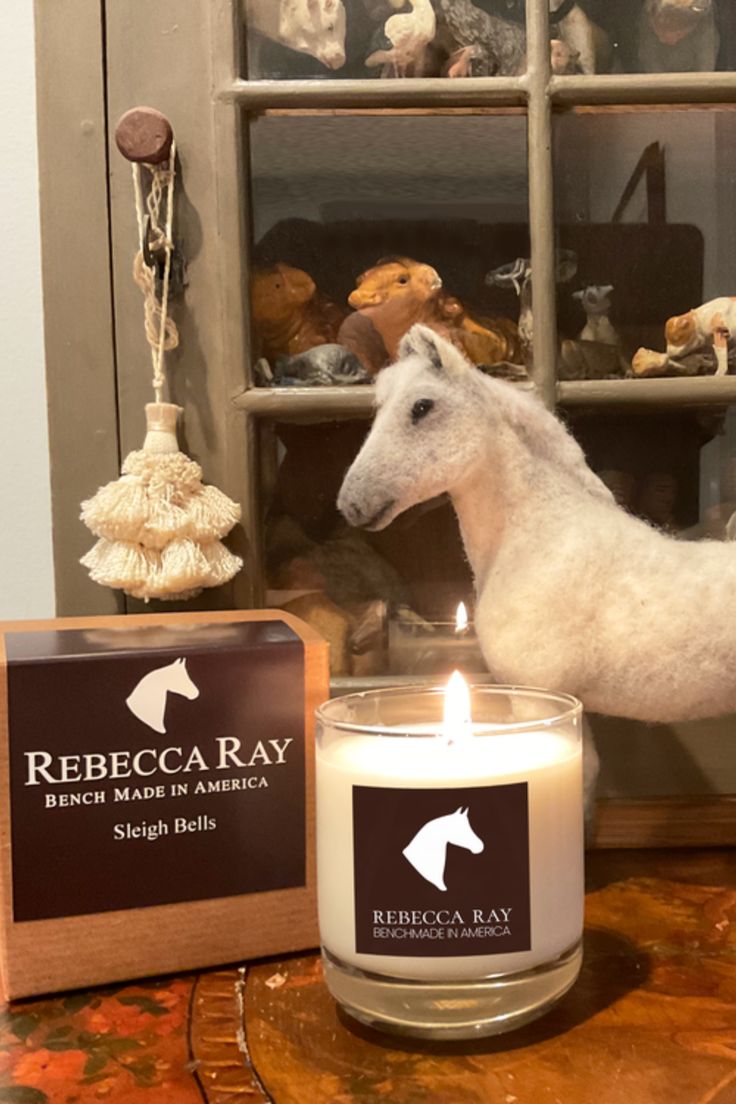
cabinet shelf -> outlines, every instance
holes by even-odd
[[[301,421],[345,420],[355,418],[370,417],[374,407],[374,391],[371,386],[356,385],[347,387],[265,388],[254,388],[244,391],[234,399],[234,406],[247,414],[262,418],[272,418],[278,420]]]
[[[235,102],[248,111],[259,113],[270,110],[349,109],[368,108],[381,109],[424,108],[434,111],[451,108],[526,107],[530,89],[529,75],[514,78],[496,77],[449,79],[445,78],[384,79],[282,80],[235,80],[221,89],[217,97],[222,101]],[[545,89],[554,106],[612,105],[736,104],[736,73],[708,73],[623,74],[552,77]]]
[[[611,104],[633,104],[712,103],[736,101],[736,73],[713,72],[697,73],[627,74],[553,77],[549,82],[548,91],[553,103],[559,105]]]
[[[436,108],[459,107],[522,106],[526,103],[528,82],[526,76],[517,78],[465,78],[450,80],[445,78],[352,80],[235,80],[219,92],[220,100],[233,101],[250,112],[262,112],[269,109],[348,108],[386,108],[419,107]]]
[[[659,407],[715,406],[724,407],[736,402],[736,376],[718,377],[705,377],[683,378],[564,381],[557,384],[557,395],[560,405],[567,408],[578,407],[617,407],[636,408]]]
[[[560,406],[566,408],[615,408],[640,409],[686,407],[724,407],[736,403],[736,376],[724,377],[699,377],[691,379],[608,380],[594,381],[566,381],[557,383],[557,399]],[[374,410],[374,390],[369,386],[297,388],[252,388],[241,393],[234,400],[234,407],[252,416],[285,421],[317,421],[369,418]]]

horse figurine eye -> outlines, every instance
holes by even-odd
[[[411,415],[412,424],[415,425],[431,411],[435,405],[433,400],[429,399],[420,399],[415,402],[412,408]]]

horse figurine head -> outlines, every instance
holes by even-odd
[[[141,679],[126,700],[127,707],[136,717],[153,730],[162,734],[166,732],[164,717],[168,693],[173,692],[192,701],[199,696],[199,690],[190,677],[187,671],[185,658],[181,658],[165,666],[151,671]]]
[[[431,820],[422,826],[402,853],[407,860],[422,877],[442,891],[448,890],[444,880],[447,844],[452,844],[467,850],[474,854],[480,854],[484,849],[484,843],[471,828],[468,817],[469,808],[458,807],[454,812]]]
[[[376,414],[371,431],[345,477],[336,503],[349,525],[380,531],[406,509],[448,492],[453,499],[474,485],[482,473],[495,484],[488,490],[497,506],[508,495],[512,479],[521,478],[541,491],[545,477],[555,480],[553,491],[562,480],[570,480],[587,493],[612,502],[611,494],[588,467],[581,449],[559,420],[549,413],[535,395],[478,371],[458,349],[425,325],[417,324],[402,339],[397,363],[383,370],[376,379]],[[490,499],[481,504],[486,512],[493,505]]]
[[[422,324],[413,326],[399,344],[399,361],[379,374],[376,384],[377,411],[373,428],[346,476],[338,497],[338,507],[351,525],[376,530],[385,528],[396,516],[409,507],[432,498],[452,488],[480,456],[489,431],[488,422],[477,414],[486,402],[482,376],[455,347]]]

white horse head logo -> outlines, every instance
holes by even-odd
[[[164,718],[168,693],[173,692],[192,700],[199,696],[199,690],[191,679],[187,671],[185,658],[180,658],[169,664],[151,671],[141,679],[126,700],[127,707],[139,720],[158,733],[166,733]]]
[[[469,824],[468,815],[469,807],[458,807],[453,813],[435,818],[425,823],[402,852],[406,859],[423,878],[443,891],[447,890],[444,880],[447,844],[453,844],[477,854],[484,850],[484,843],[474,832]]]

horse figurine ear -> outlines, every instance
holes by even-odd
[[[466,365],[466,361],[462,353],[428,326],[418,323],[413,325],[400,341],[398,349],[398,356],[400,360],[412,356],[416,356],[428,361],[431,367],[438,372],[454,373]]]

